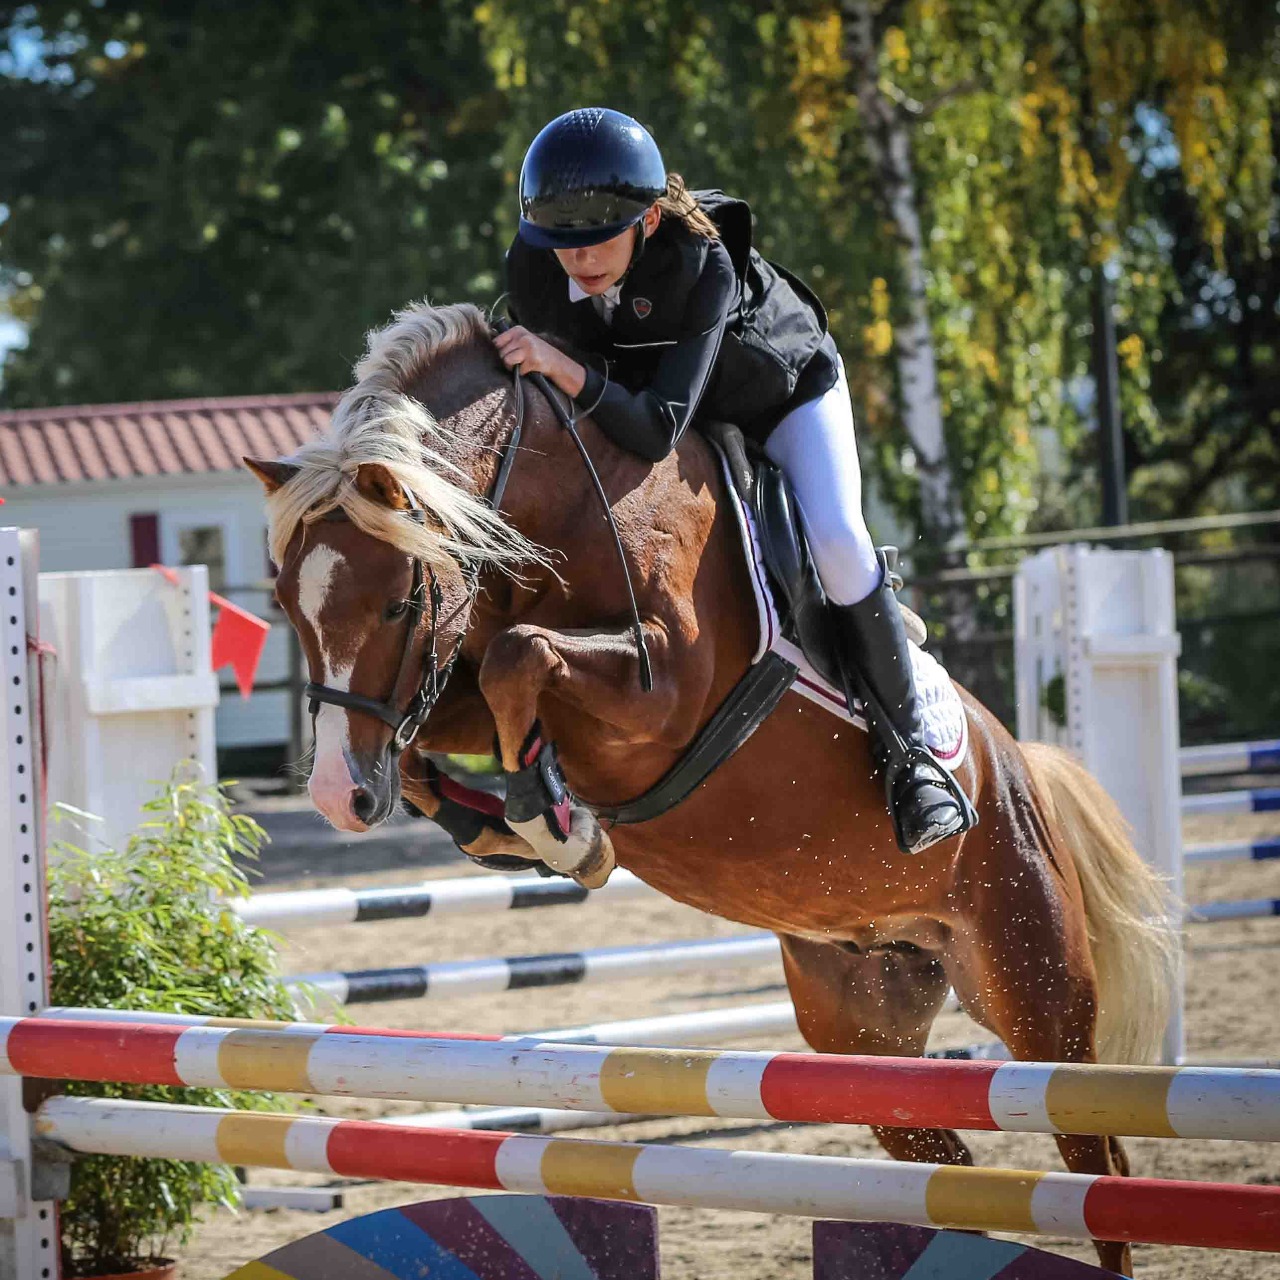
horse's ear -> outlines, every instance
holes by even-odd
[[[299,469],[298,465],[279,460],[260,460],[247,457],[242,457],[243,464],[261,481],[268,495],[273,494],[297,473]]]
[[[407,510],[410,504],[402,486],[389,469],[381,463],[361,463],[356,472],[356,487],[362,495],[371,501],[394,510]]]

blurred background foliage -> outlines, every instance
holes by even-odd
[[[334,388],[345,384],[365,331],[409,299],[493,301],[516,216],[515,187],[523,148],[546,119],[577,104],[607,103],[642,119],[692,186],[723,186],[753,202],[761,250],[809,279],[825,300],[854,385],[870,472],[901,518],[923,530],[992,535],[1096,523],[1099,507],[1092,422],[1091,301],[1100,271],[1114,291],[1133,518],[1280,506],[1280,178],[1280,44],[1275,0],[477,0],[416,0],[358,7],[343,0],[211,5],[181,0],[53,0],[0,8],[0,304],[27,328],[28,344],[7,354],[0,403],[13,406]],[[920,482],[931,413],[945,441],[951,488],[931,493]],[[909,362],[925,354],[937,368],[937,403],[923,403]]]

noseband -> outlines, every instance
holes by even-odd
[[[403,605],[407,629],[400,664],[390,697],[394,698],[411,665],[415,634],[430,604],[430,627],[419,686],[403,711],[390,703],[310,681],[304,688],[313,721],[323,703],[371,715],[394,729],[387,749],[393,756],[402,753],[413,742],[441,695],[461,651],[463,637],[460,633],[450,657],[442,666],[438,659],[438,630],[474,603],[478,590],[478,573],[473,567],[462,570],[468,586],[466,597],[442,623],[438,615],[444,599],[434,572],[415,556],[412,562],[413,579],[409,596],[397,603]],[[619,557],[630,601],[632,631],[637,645],[641,688],[649,693],[653,686],[649,657],[629,569],[612,511],[595,467],[577,431],[575,415],[564,407],[540,373],[527,375],[547,399],[562,427],[569,433],[593,483]],[[501,505],[523,430],[524,404],[522,377],[518,366],[514,372],[515,425],[501,456],[495,478],[486,500],[496,511]],[[420,525],[425,514],[406,489],[407,515]],[[338,506],[320,518],[326,522],[349,521],[349,515]],[[507,322],[499,319],[493,326],[499,333],[507,327]]]

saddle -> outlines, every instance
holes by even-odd
[[[742,431],[731,423],[713,422],[699,424],[702,432],[718,446],[726,458],[734,487],[754,518],[761,549],[785,637],[797,645],[817,673],[830,684],[840,688],[841,682],[832,625],[824,592],[808,546],[792,485],[779,467],[757,450],[750,450]],[[917,645],[923,645],[927,635],[924,623],[912,610],[902,607],[908,637]],[[897,548],[884,547],[892,588],[899,591],[904,583],[896,572]]]

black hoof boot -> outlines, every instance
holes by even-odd
[[[878,552],[884,572],[883,583],[864,600],[850,606],[832,606],[846,692],[862,702],[872,741],[872,754],[885,776],[887,804],[899,848],[905,853],[917,853],[942,840],[958,836],[976,825],[977,813],[953,776],[938,763],[925,744],[904,622],[882,553]]]

